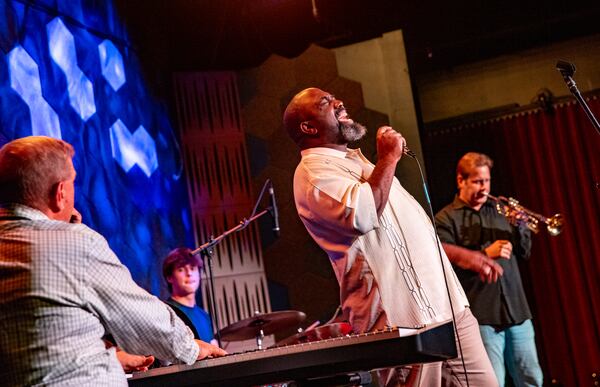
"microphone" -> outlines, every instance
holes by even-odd
[[[573,76],[576,70],[576,68],[574,64],[566,61],[560,60],[559,60],[556,65],[556,69],[564,76],[562,77],[567,77]]]
[[[568,88],[575,97],[592,123],[592,124],[600,135],[600,124],[589,107],[587,103],[581,93],[578,89],[576,84],[572,77],[576,69],[574,64],[563,60],[559,60],[556,65],[556,69],[560,72]]]
[[[272,183],[271,183],[269,187],[270,202],[271,208],[271,213],[273,220],[273,226],[272,231],[273,229],[274,236],[278,238],[280,235],[280,230],[279,223],[278,212],[275,195],[274,190]]]

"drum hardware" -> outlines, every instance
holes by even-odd
[[[296,326],[306,319],[306,314],[300,311],[288,310],[286,311],[279,311],[268,313],[255,312],[255,316],[234,323],[224,328],[219,331],[223,341],[238,341],[247,340],[252,338],[256,338],[258,350],[263,349],[262,343],[265,336],[275,333],[281,330]]]

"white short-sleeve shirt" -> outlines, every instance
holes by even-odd
[[[446,281],[456,314],[469,305],[463,290],[443,250],[430,220],[418,202],[403,188],[398,180],[394,178],[387,203],[382,215],[378,218],[371,186],[367,181],[374,168],[358,149],[345,152],[327,148],[312,148],[303,151],[301,160],[294,174],[294,194],[297,211],[303,223],[314,240],[328,255],[340,285],[341,301],[344,312],[356,331],[368,331],[390,325],[405,327],[417,327],[448,320],[452,317]]]

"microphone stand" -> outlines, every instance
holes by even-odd
[[[270,206],[257,213],[256,213],[258,205],[261,201],[267,186],[273,187],[270,179],[267,179],[264,184],[251,215],[249,219],[244,218],[238,225],[226,231],[215,238],[211,236],[208,242],[203,244],[191,252],[192,255],[199,254],[208,261],[208,268],[207,275],[209,282],[209,288],[210,312],[215,320],[216,330],[216,337],[219,347],[222,347],[221,341],[220,326],[217,308],[213,272],[213,261],[214,247],[231,234],[243,230],[251,223],[267,213],[273,214],[273,208]]]
[[[600,134],[600,125],[598,121],[595,117],[582,95],[578,89],[576,84],[572,77],[575,72],[575,65],[571,63],[564,61],[558,61],[556,67],[561,74],[569,90],[573,94],[584,110],[586,114],[599,134]]]

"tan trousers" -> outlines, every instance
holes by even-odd
[[[389,387],[393,386],[402,387],[459,387],[467,387],[467,378],[471,387],[497,387],[498,383],[489,359],[482,342],[477,322],[470,309],[466,309],[456,315],[457,330],[460,338],[466,371],[465,375],[460,355],[456,358],[442,362],[423,364],[377,371],[377,385]]]

